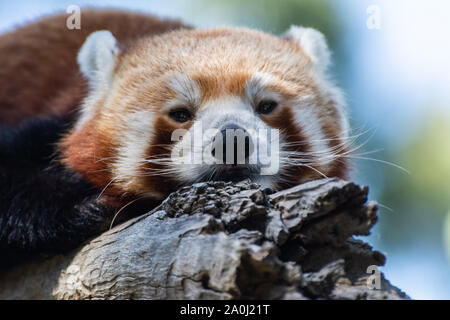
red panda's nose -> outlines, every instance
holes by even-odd
[[[222,157],[220,157],[220,153],[216,152],[216,148],[221,146],[216,144],[212,151],[212,156],[219,160],[222,160],[224,164],[230,164],[235,165],[248,163],[247,162],[252,151],[252,143],[251,138],[248,133],[245,129],[239,126],[234,124],[230,124],[222,128],[219,134],[222,136]]]

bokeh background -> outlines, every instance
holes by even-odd
[[[381,269],[392,283],[406,291],[414,299],[450,299],[450,40],[450,0],[284,0],[198,0],[132,1],[17,0],[0,2],[0,33],[43,15],[58,11],[65,11],[69,5],[126,8],[152,13],[162,16],[179,18],[196,26],[238,25],[261,29],[278,35],[292,24],[315,27],[325,34],[334,53],[333,76],[346,92],[354,133],[360,135],[356,144],[365,144],[355,155],[353,178],[356,182],[370,186],[370,197],[380,202],[379,222],[370,236],[370,244],[387,255],[387,265]]]

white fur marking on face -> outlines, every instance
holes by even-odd
[[[265,99],[276,101],[280,100],[279,94],[268,89],[269,83],[275,83],[280,80],[273,76],[269,74],[261,72],[256,72],[247,80],[246,87],[246,95],[250,102],[256,103]]]
[[[294,108],[295,121],[299,126],[305,136],[307,141],[310,144],[311,148],[310,154],[318,161],[318,163],[322,168],[327,169],[328,165],[332,162],[332,152],[329,147],[327,139],[321,128],[321,124],[318,115],[314,111],[311,106],[307,106],[301,105]]]
[[[187,76],[181,73],[175,73],[167,82],[168,86],[176,93],[176,98],[169,103],[168,108],[178,105],[187,105],[195,107],[200,103],[200,89],[197,83],[193,80]]]
[[[341,141],[347,143],[350,132],[350,126],[348,118],[348,112],[346,107],[346,103],[344,95],[340,89],[335,87],[331,87],[330,91],[335,101],[335,106],[338,112],[340,119],[339,118],[340,129],[340,133],[339,137]]]
[[[232,123],[246,129],[251,136],[253,141],[258,141],[257,133],[259,129],[270,129],[254,112],[252,106],[246,101],[236,96],[227,96],[209,101],[201,107],[196,116],[196,120],[189,131],[185,136],[194,138],[198,135],[194,131],[196,127],[202,127],[203,133],[207,130],[220,129],[226,125]],[[211,142],[212,136],[204,135],[200,133],[202,140],[198,145],[199,147],[192,150],[194,154],[190,154],[185,158],[178,158],[172,165],[172,169],[177,172],[177,177],[183,184],[193,183],[206,178],[210,175],[215,165],[209,165],[205,163],[199,164],[189,164],[191,158],[195,158],[195,153],[202,152]],[[190,149],[191,141],[189,138],[183,139],[174,145],[174,149],[179,150]],[[272,186],[272,176],[267,176],[259,179],[266,186]],[[262,141],[259,139],[260,147],[267,149],[268,141]],[[211,156],[207,152],[205,156]]]
[[[197,115],[198,121],[202,121],[205,128],[218,128],[228,122],[233,122],[241,124],[245,128],[251,126],[256,117],[259,120],[253,113],[253,109],[251,105],[243,101],[240,97],[234,96],[226,96],[214,100],[208,101],[199,111]]]
[[[291,26],[289,30],[283,35],[283,37],[296,43],[301,47],[303,51],[311,60],[316,69],[322,72],[326,71],[330,63],[330,58],[331,54],[326,42],[324,35],[320,32],[312,28],[307,28],[296,26]]]
[[[147,148],[151,142],[153,131],[152,129],[154,116],[150,110],[140,110],[136,111],[131,111],[127,113],[122,121],[122,127],[118,129],[119,134],[117,138],[121,144],[117,151],[118,157],[114,164],[114,176],[116,181],[120,183],[123,189],[127,190],[131,190],[133,186],[138,184],[139,180],[141,179],[139,170],[145,163]]]
[[[333,106],[336,108],[339,118],[334,120],[339,123],[339,135],[338,137],[341,141],[341,143],[347,143],[350,131],[350,127],[348,117],[348,112],[346,106],[346,100],[344,95],[341,89],[337,87],[329,80],[325,79],[322,77],[316,76],[313,80],[317,83],[317,87],[320,91],[320,94],[324,97],[329,101],[333,101]],[[312,101],[308,102],[312,104]],[[333,138],[338,138],[336,137],[330,137]]]
[[[269,74],[261,72],[256,72],[247,80],[246,87],[246,93],[249,98],[253,98],[259,96],[257,95],[261,94],[268,84],[274,80],[273,76]]]

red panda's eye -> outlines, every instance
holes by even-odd
[[[186,122],[192,119],[193,116],[192,116],[191,112],[187,109],[178,109],[171,111],[169,114],[170,117],[174,120],[181,123]]]
[[[272,112],[278,105],[277,102],[270,100],[263,100],[258,104],[257,109],[256,111],[261,114],[268,114]]]

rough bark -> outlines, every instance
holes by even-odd
[[[377,219],[375,202],[367,202],[368,189],[346,181],[335,179],[323,179],[303,184],[281,192],[270,194],[269,190],[261,190],[258,185],[245,182],[238,184],[218,182],[201,183],[183,188],[172,194],[159,206],[147,214],[120,225],[92,240],[70,254],[21,266],[0,278],[0,299],[252,299],[404,299],[409,297],[392,285],[380,274],[381,289],[370,289],[367,284],[371,273],[367,273],[368,265],[382,266],[385,262],[385,256],[360,240],[353,239],[355,235],[367,235]]]

